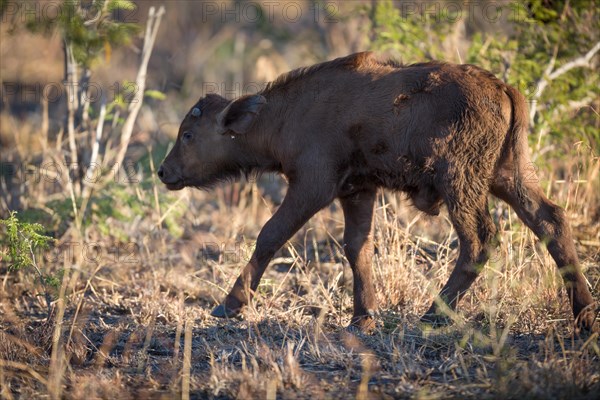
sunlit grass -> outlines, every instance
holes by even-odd
[[[102,194],[113,195],[113,207],[120,214],[106,215],[94,206],[81,236],[76,231],[55,229],[63,243],[76,242],[72,252],[61,251],[43,266],[51,270],[66,269],[50,323],[45,322],[45,305],[27,270],[9,274],[3,262],[0,346],[0,384],[3,397],[131,398],[162,394],[166,397],[325,398],[380,396],[433,398],[450,396],[547,397],[589,396],[600,389],[600,353],[596,335],[586,341],[573,338],[571,311],[558,273],[547,251],[503,203],[493,201],[491,211],[499,229],[500,243],[483,273],[460,304],[453,326],[439,331],[422,330],[418,320],[451,272],[459,244],[444,211],[437,219],[418,214],[401,195],[381,192],[376,212],[374,271],[379,303],[378,329],[372,336],[355,336],[344,331],[352,313],[352,277],[340,244],[343,228],[341,209],[335,204],[319,213],[277,254],[243,320],[215,320],[208,314],[229,290],[252,250],[257,233],[276,208],[282,192],[264,192],[264,182],[229,185],[210,193],[189,190],[169,195],[154,179],[141,175],[144,184],[114,185]],[[600,249],[596,184],[599,161],[582,151],[576,159],[560,160],[568,174],[559,181],[550,173],[540,172],[542,183],[555,202],[567,207],[588,281],[597,297]],[[49,199],[60,199],[61,194],[43,183],[27,183],[28,207],[42,210]],[[93,258],[82,251],[91,242],[98,246]],[[54,210],[45,209],[51,222]]]

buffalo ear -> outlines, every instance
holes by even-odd
[[[265,97],[258,95],[248,95],[232,101],[217,115],[217,121],[224,133],[228,131],[232,131],[238,134],[244,134],[251,128],[263,106],[267,103]]]

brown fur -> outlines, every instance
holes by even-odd
[[[272,256],[309,218],[336,198],[340,199],[345,215],[344,247],[353,272],[355,301],[353,325],[365,329],[373,327],[373,314],[377,308],[371,273],[373,209],[378,187],[407,192],[418,210],[437,216],[441,204],[445,204],[460,241],[460,254],[455,269],[440,294],[440,299],[453,309],[487,260],[496,229],[488,211],[488,194],[492,193],[508,202],[529,227],[541,238],[548,240],[550,252],[563,272],[575,315],[581,327],[592,329],[595,315],[590,309],[593,301],[580,270],[569,228],[562,210],[547,199],[539,187],[522,177],[529,160],[527,146],[527,107],[523,96],[488,72],[472,65],[458,65],[435,62],[409,65],[378,61],[371,53],[359,53],[281,75],[256,96],[246,96],[231,102],[213,94],[202,99],[194,106],[203,112],[198,118],[188,114],[182,123],[176,144],[159,171],[160,178],[173,191],[187,186],[208,187],[219,181],[254,171],[274,171],[284,174],[289,181],[289,190],[281,206],[259,234],[255,252],[222,305],[212,315],[223,317],[235,315],[248,302]],[[439,304],[435,301],[423,319],[436,323],[444,320]]]

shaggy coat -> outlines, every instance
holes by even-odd
[[[372,53],[364,52],[287,73],[268,85],[261,93],[229,101],[217,95],[208,95],[195,104],[183,120],[176,143],[159,170],[159,177],[172,191],[188,186],[206,188],[220,181],[255,171],[271,171],[285,174],[290,186],[281,206],[260,232],[254,253],[223,303],[212,312],[217,318],[237,315],[253,294],[272,256],[312,216],[338,197],[345,215],[344,249],[354,276],[354,312],[351,325],[367,331],[373,327],[377,305],[371,270],[373,213],[377,189],[381,187],[407,193],[419,210],[437,216],[441,205],[446,205],[460,242],[460,253],[453,273],[422,320],[436,324],[447,322],[446,311],[454,309],[485,263],[497,230],[488,211],[488,197],[490,193],[508,203],[539,238],[545,241],[564,278],[578,327],[592,329],[595,317],[592,298],[580,269],[576,252],[564,211],[545,197],[530,166],[527,141],[528,115],[525,97],[489,72],[475,66],[435,62],[407,65],[378,60]]]

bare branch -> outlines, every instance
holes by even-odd
[[[91,192],[90,186],[94,180],[94,175],[100,168],[100,166],[96,164],[98,157],[99,150],[106,114],[106,99],[103,97],[99,116],[96,128],[95,138],[92,149],[92,153],[90,158],[90,162],[84,178],[82,195],[83,201],[80,212],[80,215],[84,215],[89,198],[90,190]]]
[[[593,48],[588,51],[585,56],[580,57],[565,64],[561,67],[555,70],[555,71],[548,75],[549,80],[553,80],[557,78],[572,69],[578,67],[586,67],[588,68],[592,67],[590,62],[593,57],[600,49],[600,42],[598,42]]]
[[[123,126],[119,150],[115,160],[115,166],[120,167],[124,159],[134,127],[135,122],[142,105],[144,95],[146,79],[147,68],[157,34],[161,19],[166,9],[162,6],[156,13],[154,7],[150,7],[148,20],[145,35],[141,61],[136,80],[136,92],[129,107],[129,114]]]
[[[78,153],[75,136],[75,115],[78,108],[78,98],[75,86],[77,83],[77,64],[73,52],[72,45],[65,40],[64,43],[65,67],[65,81],[68,88],[67,103],[68,112],[67,123],[68,138],[70,154],[70,161],[76,166],[78,162]],[[74,188],[78,194],[79,192],[79,187]]]
[[[90,171],[95,164],[97,160],[99,149],[99,144],[102,136],[103,128],[105,120],[106,112],[106,102],[104,98],[100,110],[99,118],[97,123],[96,130],[95,140],[93,144],[92,153],[90,160],[90,166],[88,169],[86,176],[86,181],[91,179],[93,175],[89,175],[94,171]]]
[[[556,60],[557,48],[556,46],[552,57],[542,77],[537,83],[537,91],[533,97],[530,112],[530,124],[532,127],[537,111],[538,111],[537,102],[542,95],[544,91],[551,82],[572,69],[579,67],[591,68],[593,66],[591,61],[594,56],[600,49],[600,42],[598,42],[584,55],[574,59],[555,70],[553,70]]]

